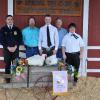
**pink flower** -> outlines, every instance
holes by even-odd
[[[27,76],[27,73],[25,72],[23,73],[21,73],[20,77],[21,75],[21,79],[22,78],[25,80]]]
[[[20,76],[16,76],[15,78],[18,82],[19,80],[20,82],[21,78]]]

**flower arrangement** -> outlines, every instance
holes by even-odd
[[[17,66],[16,71],[16,73],[22,73],[23,71],[23,67],[21,66]]]
[[[64,63],[59,61],[58,64],[58,70],[66,69],[65,68],[65,64]]]
[[[14,75],[15,79],[19,81],[20,80],[24,79],[25,80],[27,75],[26,71],[26,67],[25,66],[27,65],[27,61],[24,59],[16,59],[15,63],[17,63],[11,66],[12,72],[11,70],[13,77]]]
[[[59,61],[58,64],[58,70],[67,70],[67,71],[69,75],[78,77],[78,74],[74,67],[74,66],[67,64],[61,61]]]

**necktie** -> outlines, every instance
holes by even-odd
[[[49,48],[51,45],[50,37],[49,26],[47,26],[47,44]]]
[[[12,28],[10,25],[9,27],[10,31]]]
[[[79,37],[74,34],[71,34],[71,36],[72,36],[76,39]]]

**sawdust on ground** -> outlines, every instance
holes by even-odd
[[[58,100],[100,100],[100,78],[88,77],[84,78],[79,78],[79,82],[78,80],[77,86],[74,86],[70,89],[69,90],[67,94],[65,95],[67,96],[60,96],[55,99]],[[18,89],[0,89],[0,100],[37,100],[35,96],[32,88],[27,89],[25,88],[22,88]],[[49,98],[51,97],[47,95],[47,99],[44,100],[52,100]],[[40,97],[40,100],[42,100],[42,97]]]

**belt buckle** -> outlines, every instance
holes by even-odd
[[[47,51],[50,51],[50,48],[46,48]]]

